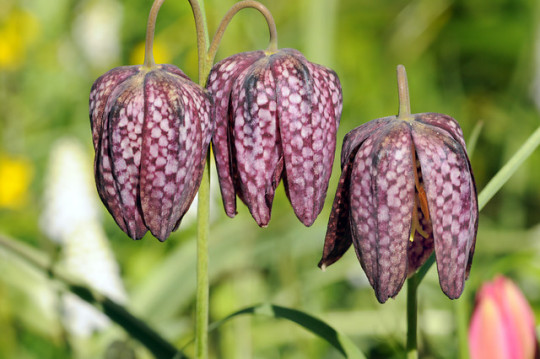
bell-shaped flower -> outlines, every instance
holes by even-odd
[[[225,211],[230,218],[236,215],[236,195],[247,205],[253,217],[260,226],[266,226],[270,219],[275,189],[283,177],[287,195],[298,218],[307,226],[313,223],[323,207],[335,153],[336,135],[342,109],[342,96],[339,80],[335,72],[322,66],[308,62],[301,53],[293,49],[283,49],[276,52],[257,51],[237,54],[221,61],[213,67],[206,87],[214,98],[216,129],[212,141]]]
[[[469,330],[469,346],[471,359],[532,359],[538,356],[538,348],[535,330],[534,314],[526,299],[517,286],[510,280],[502,276],[498,276],[491,282],[485,283],[477,294],[475,307],[472,317]]]
[[[322,258],[318,266],[323,268],[337,261],[352,244],[378,300],[383,303],[390,297],[396,296],[408,275],[413,274],[435,250],[441,288],[448,297],[453,299],[460,296],[471,265],[477,229],[478,211],[476,189],[461,129],[456,120],[446,115],[434,113],[410,114],[405,71],[401,65],[398,69],[401,106],[399,115],[377,119],[364,124],[349,132],[344,139],[341,157],[342,172],[329,221]]]
[[[151,66],[126,66],[113,69],[98,78],[92,87],[90,95],[90,115],[95,153],[95,177],[99,195],[121,229],[134,239],[140,239],[148,230],[161,241],[165,240],[178,225],[191,204],[200,184],[212,133],[211,110],[211,99],[206,90],[193,82],[179,69],[172,65],[155,65]]]

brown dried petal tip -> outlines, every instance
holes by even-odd
[[[216,133],[213,139],[213,145],[225,210],[231,218],[236,212],[235,198],[236,194],[247,205],[253,217],[260,226],[266,226],[270,219],[272,204],[276,187],[283,177],[286,190],[296,215],[307,226],[312,224],[323,207],[333,162],[336,140],[336,133],[342,109],[341,87],[337,75],[327,68],[308,62],[302,54],[292,49],[283,49],[270,55],[260,51],[237,54],[216,64],[211,71],[207,87],[215,102]]]
[[[201,179],[212,131],[211,113],[211,99],[204,89],[194,83],[179,69],[171,65],[159,65],[154,68],[148,69],[141,66],[130,66],[115,68],[97,79],[92,87],[90,95],[90,115],[95,152],[95,176],[99,195],[119,226],[133,239],[140,239],[148,230],[161,241],[165,240],[177,226],[193,200]]]

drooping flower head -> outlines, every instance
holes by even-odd
[[[461,129],[457,121],[446,115],[435,113],[410,114],[405,71],[401,65],[398,69],[398,79],[402,101],[399,115],[377,119],[362,125],[347,134],[344,140],[341,158],[342,172],[329,221],[322,258],[319,264],[323,268],[337,261],[352,244],[379,301],[383,303],[390,297],[396,296],[408,275],[413,274],[435,250],[440,284],[444,293],[452,299],[460,296],[472,262],[478,222],[478,209],[476,188]]]
[[[491,282],[484,283],[476,296],[476,305],[472,317],[469,330],[469,343],[470,355],[472,359],[531,359],[538,357],[538,348],[535,327],[534,313],[522,292],[511,280],[499,275]]]
[[[95,154],[95,176],[99,195],[121,229],[134,239],[140,239],[148,230],[161,241],[165,240],[178,225],[193,200],[199,186],[212,133],[211,110],[211,99],[205,90],[193,82],[179,69],[172,65],[155,65],[151,66],[127,66],[115,68],[98,78],[92,87],[90,95],[90,116]]]
[[[212,140],[225,210],[228,216],[234,217],[236,213],[236,195],[247,205],[253,217],[260,226],[265,226],[269,223],[275,190],[282,178],[289,198],[296,215],[307,226],[312,224],[323,207],[335,152],[336,134],[342,110],[342,97],[339,79],[333,71],[322,66],[308,62],[301,53],[293,49],[283,49],[276,52],[267,53],[263,51],[240,53],[225,59],[215,65],[210,74],[207,87],[214,99],[216,130]]]

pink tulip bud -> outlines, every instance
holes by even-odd
[[[534,359],[537,346],[533,312],[524,296],[516,285],[508,279],[502,276],[498,276],[491,282],[485,283],[477,294],[476,307],[473,314],[469,331],[469,340],[471,359]]]

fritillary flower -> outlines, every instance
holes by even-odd
[[[440,284],[444,293],[451,299],[458,298],[461,294],[472,262],[478,222],[477,192],[461,129],[457,121],[447,115],[435,113],[410,114],[406,76],[403,66],[398,66],[398,75],[401,107],[399,115],[377,119],[362,125],[348,133],[344,140],[341,158],[342,172],[329,221],[322,258],[319,265],[323,268],[337,261],[352,244],[378,300],[382,303],[398,294],[407,276],[413,274],[435,250]]]
[[[266,226],[270,219],[275,190],[282,178],[287,195],[298,218],[306,227],[313,223],[323,207],[335,153],[336,135],[342,109],[342,95],[338,77],[332,70],[309,62],[299,51],[292,49],[282,49],[275,52],[257,51],[237,54],[221,61],[213,67],[206,87],[214,98],[216,130],[212,140],[225,211],[230,218],[236,215],[236,195],[247,205],[255,221],[261,226]]]
[[[190,205],[199,187],[212,134],[211,109],[211,98],[203,88],[193,82],[179,69],[172,65],[154,65],[150,66],[126,66],[113,69],[96,80],[90,94],[90,115],[95,153],[95,177],[99,195],[121,229],[134,239],[140,239],[148,230],[162,242],[177,228]]]

